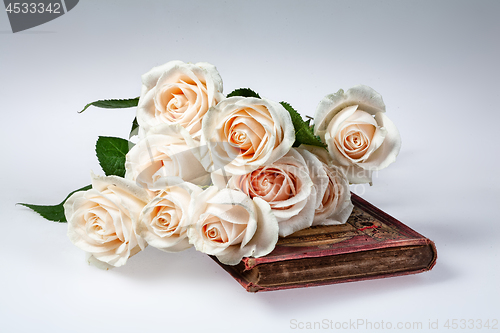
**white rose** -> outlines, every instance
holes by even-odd
[[[139,136],[142,137],[153,126],[165,123],[182,125],[196,140],[201,136],[201,126],[202,118],[210,107],[215,105],[224,98],[222,93],[223,87],[221,78],[215,67],[208,63],[200,63],[192,64],[179,61],[171,61],[161,66],[155,67],[142,76],[143,85],[137,111],[137,119],[139,126]]]
[[[175,185],[171,181],[172,177],[178,177],[185,181],[201,185],[207,185],[210,181],[210,176],[198,160],[193,153],[197,144],[185,129],[179,125],[162,124],[151,129],[144,138],[140,139],[136,145],[127,153],[125,167],[126,171],[125,178],[135,181],[141,186],[152,191],[158,191],[170,185]]]
[[[286,155],[275,162],[269,165],[261,167],[245,175],[234,175],[227,181],[227,186],[232,189],[237,189],[241,191],[252,198],[260,198],[268,203],[279,224],[279,236],[287,236],[297,231],[307,228],[311,226],[314,218],[314,213],[317,206],[317,192],[316,187],[310,177],[311,172],[308,167],[306,161],[315,157],[310,153],[302,155],[298,150],[292,148]],[[218,186],[225,186],[221,177],[213,173],[214,184]],[[326,183],[323,179],[323,183],[318,183],[318,187]]]
[[[329,154],[325,149],[317,147],[302,145],[300,148],[306,149],[310,153],[314,154],[316,158],[307,160],[314,163],[308,162],[309,169],[311,170],[311,176],[317,189],[318,196],[317,205],[314,218],[312,225],[325,225],[342,224],[346,222],[352,211],[353,207],[348,181],[343,171],[334,165]],[[303,153],[306,151],[298,149]]]
[[[270,164],[283,156],[288,152],[295,140],[294,128],[288,111],[280,104],[264,98],[242,97],[231,97],[224,100],[208,111],[203,121],[202,145],[207,144],[211,156],[205,155],[202,162],[205,167],[220,174],[224,171],[230,174],[244,174],[256,169],[261,166]]]
[[[192,224],[188,230],[189,241],[193,244],[197,250],[210,255],[214,255],[223,263],[229,265],[237,265],[243,257],[260,257],[269,253],[273,250],[278,239],[278,224],[267,203],[257,197],[253,200],[242,192],[226,189],[220,191],[213,185],[199,195],[192,203],[190,209],[192,213]]]
[[[89,258],[89,262],[95,262],[94,258],[100,261],[116,267],[124,265],[129,257],[144,249],[146,245],[142,238],[137,236],[134,229],[141,211],[149,199],[147,192],[132,182],[123,178],[115,176],[102,177],[92,176],[92,189],[73,193],[64,204],[65,215],[68,222],[68,237],[76,246],[89,253],[93,258]]]
[[[145,206],[141,213],[139,222],[136,226],[136,233],[142,237],[148,244],[154,247],[167,252],[176,252],[184,250],[191,247],[187,238],[187,228],[189,224],[189,207],[192,197],[198,195],[202,192],[201,188],[190,183],[185,182],[176,186],[171,186],[167,188]]]
[[[320,136],[322,140],[327,143],[329,151],[336,164],[340,166],[346,173],[350,183],[371,183],[373,171],[385,168],[394,161],[400,150],[401,142],[399,133],[395,125],[385,115],[385,105],[380,95],[370,87],[359,85],[344,92],[340,89],[337,93],[326,96],[318,105],[315,115],[315,134]]]

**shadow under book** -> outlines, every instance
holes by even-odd
[[[295,233],[285,238],[280,238],[273,252],[261,258],[245,258],[237,265],[231,266],[220,263],[215,256],[210,256],[230,274],[249,292],[255,292],[314,286],[419,273],[429,270],[435,265],[437,254],[435,244],[431,241],[356,195],[352,193],[353,211],[346,224],[340,225],[310,227]]]

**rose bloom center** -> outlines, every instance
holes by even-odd
[[[226,232],[224,227],[219,219],[215,216],[210,216],[205,219],[205,223],[202,228],[202,232],[205,238],[209,241],[222,244],[228,242],[228,236]]]
[[[355,159],[361,158],[366,152],[370,146],[373,135],[375,131],[375,126],[368,124],[352,124],[345,127],[341,130],[336,138],[335,142],[337,146],[340,146],[340,151],[342,151],[349,157]]]
[[[163,206],[159,206],[154,209],[152,213],[151,226],[159,236],[168,236],[174,234],[178,229],[181,212],[178,211],[171,202],[167,200],[162,201]]]
[[[107,212],[103,208],[97,207],[90,211],[85,214],[84,218],[86,222],[86,230],[88,235],[97,242],[104,243],[112,241],[118,238],[112,225],[111,218]],[[104,220],[100,218],[103,216]]]
[[[224,123],[223,130],[223,137],[227,139],[228,143],[241,151],[241,155],[247,158],[251,158],[267,140],[266,131],[260,122],[255,117],[256,110],[247,109],[243,109],[236,112]]]
[[[252,198],[259,197],[270,203],[287,200],[296,195],[300,187],[300,183],[293,174],[279,168],[269,167],[264,167],[256,170],[251,173],[240,178],[238,187],[246,194]]]

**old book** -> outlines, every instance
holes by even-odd
[[[255,292],[314,286],[419,273],[429,270],[434,266],[437,256],[436,248],[433,242],[372,205],[358,196],[352,193],[353,211],[346,224],[340,225],[310,227],[284,238],[280,238],[275,249],[269,255],[259,258],[244,258],[238,265],[232,266],[222,264],[215,257],[211,257],[230,274],[249,292]]]

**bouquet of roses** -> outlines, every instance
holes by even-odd
[[[236,90],[224,97],[221,77],[213,65],[206,63],[195,64],[171,61],[142,75],[142,90],[139,98],[123,100],[104,100],[91,103],[84,107],[123,108],[138,106],[129,140],[100,136],[96,145],[96,154],[106,176],[92,175],[91,185],[72,192],[61,204],[53,206],[23,204],[50,220],[68,223],[68,236],[73,243],[87,253],[89,262],[103,268],[122,266],[131,257],[149,245],[167,252],[181,251],[193,246],[199,251],[217,257],[221,263],[237,265],[243,257],[259,257],[271,253],[279,238],[312,226],[345,223],[352,211],[349,184],[371,183],[372,172],[386,167],[394,161],[400,149],[401,142],[398,130],[385,114],[385,106],[381,96],[371,88],[361,85],[326,96],[318,105],[313,122],[304,120],[289,103],[269,100],[246,88]]]

